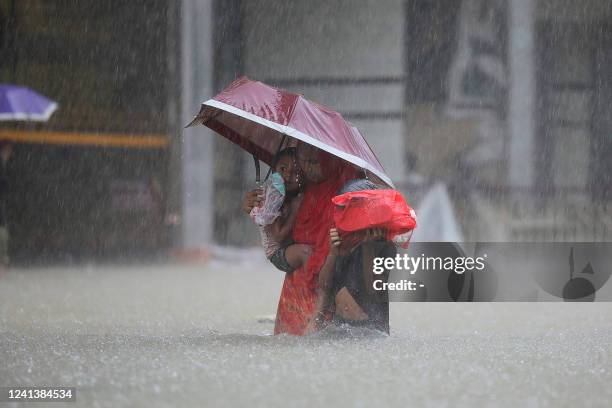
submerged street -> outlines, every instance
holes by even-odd
[[[302,407],[612,408],[612,0],[132,0],[0,0],[0,408],[35,407]],[[47,403],[67,388],[76,400]],[[40,401],[15,402],[15,394]]]
[[[0,281],[0,386],[76,386],[77,402],[52,406],[208,406],[256,405],[261,406],[341,406],[404,405],[413,403],[426,406],[606,406],[612,395],[612,327],[612,310],[607,303],[581,304],[547,303],[391,303],[391,336],[366,331],[333,329],[308,337],[272,336],[273,318],[282,281],[280,273],[266,264],[260,250],[221,253],[216,259],[205,265],[165,265],[54,267],[10,270]]]

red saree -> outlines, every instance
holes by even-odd
[[[310,320],[313,314],[317,298],[318,274],[329,252],[329,230],[333,225],[333,210],[334,206],[331,200],[342,186],[349,180],[356,177],[357,171],[352,167],[346,166],[337,159],[332,159],[328,157],[322,171],[330,177],[326,181],[313,185],[307,186],[304,192],[304,198],[299,210],[293,229],[293,238],[296,243],[307,244],[312,247],[312,252],[306,264],[293,272],[286,275],[278,304],[274,334],[286,333],[296,335],[304,335]]]

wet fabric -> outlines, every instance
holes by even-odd
[[[319,272],[329,252],[329,230],[333,225],[333,204],[331,200],[337,192],[347,181],[356,177],[358,171],[322,153],[322,167],[325,173],[330,175],[329,179],[321,183],[307,186],[304,192],[304,198],[300,207],[293,230],[293,238],[296,243],[311,245],[312,252],[307,262],[300,268],[291,273],[286,275],[280,297],[277,312],[275,328],[275,334],[286,333],[297,335],[303,335],[313,314],[316,301]]]
[[[395,245],[387,241],[379,241],[359,245],[346,255],[338,257],[335,267],[334,276],[332,283],[332,299],[344,286],[356,302],[368,316],[368,319],[363,321],[352,321],[343,319],[335,313],[332,321],[337,324],[348,324],[361,327],[365,327],[389,333],[389,310],[388,295],[387,291],[380,293],[378,299],[372,299],[366,291],[364,274],[372,274],[372,270],[364,270],[363,261],[363,249],[364,245],[370,245],[374,246],[373,257],[387,257],[394,258],[397,252]],[[384,273],[373,278],[387,281],[389,272],[387,269]]]
[[[268,180],[264,183],[263,187],[264,199],[262,204],[253,208],[250,213],[251,217],[258,226],[263,226],[272,224],[281,214],[281,209],[284,202],[286,193],[284,181],[281,175],[277,172],[273,172]]]
[[[337,196],[332,199],[334,206],[333,214],[334,222],[339,231],[343,241],[350,241],[359,242],[363,237],[365,230],[373,228],[381,228],[387,231],[386,239],[391,242],[398,236],[411,232],[416,226],[416,215],[414,211],[406,202],[402,195],[395,190],[383,189],[348,192]]]
[[[204,125],[231,141],[269,165],[273,165],[274,158],[282,141],[286,136],[317,147],[359,167],[364,168],[381,178],[389,186],[394,186],[391,179],[359,130],[338,113],[329,108],[306,99],[302,95],[275,88],[260,82],[241,77],[211,99],[202,104],[200,112],[188,126]]]
[[[272,255],[268,258],[273,265],[278,269],[284,272],[288,273],[292,272],[296,269],[290,265],[286,258],[285,253],[287,247],[295,243],[291,240],[278,246],[278,249],[274,251]]]
[[[272,226],[268,225],[258,226],[260,234],[260,238],[261,242],[266,258],[269,259],[280,249],[282,243],[275,239],[274,238],[271,230]]]
[[[273,172],[270,178],[263,185],[264,200],[262,204],[253,208],[250,213],[250,216],[259,227],[261,240],[262,245],[267,258],[270,259],[273,255],[280,247],[282,243],[273,238],[270,228],[271,224],[282,215],[282,207],[285,200],[286,191],[284,181],[281,175],[277,172]]]

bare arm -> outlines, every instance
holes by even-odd
[[[255,189],[248,191],[245,195],[243,199],[242,205],[242,209],[245,213],[249,214],[253,208],[257,206],[262,202],[263,198],[263,192],[261,188],[255,188]]]
[[[317,301],[315,308],[315,317],[329,306],[330,302],[330,293],[331,291],[335,266],[341,242],[337,229],[333,228],[330,231],[330,250],[326,259],[319,273],[318,278]]]

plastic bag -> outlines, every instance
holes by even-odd
[[[279,173],[273,172],[268,180],[263,184],[264,194],[264,200],[261,206],[255,207],[252,209],[250,215],[256,224],[263,226],[272,224],[281,214],[281,209],[286,195],[284,181]]]

